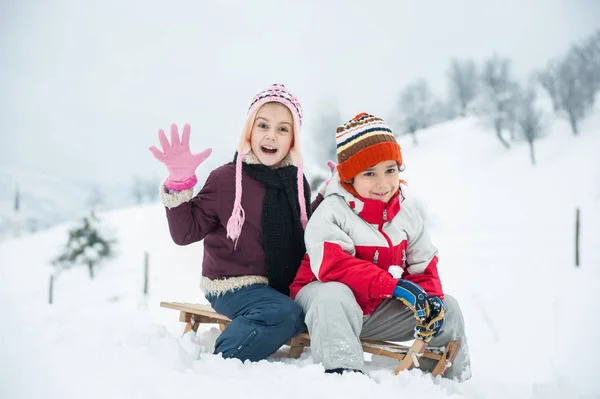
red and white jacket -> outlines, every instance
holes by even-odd
[[[420,285],[428,294],[437,296],[443,299],[443,292],[437,269],[437,249],[432,243],[425,229],[422,218],[413,203],[405,198],[401,190],[389,203],[356,197],[341,186],[337,173],[327,187],[323,200],[313,214],[306,228],[305,237],[307,253],[290,288],[290,294],[293,299],[302,287],[315,280],[326,282],[337,281],[345,284],[352,290],[365,315],[371,314],[385,298],[390,298],[398,281],[388,270],[390,266],[400,266],[403,271],[402,278]]]

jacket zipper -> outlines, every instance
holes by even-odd
[[[383,232],[383,225],[384,223],[387,219],[387,209],[384,209],[381,223],[379,223],[378,230],[383,236],[388,244],[388,248],[392,248],[392,244],[391,240],[387,234]],[[379,252],[378,248],[376,248],[373,259],[372,263],[376,265],[378,264]]]

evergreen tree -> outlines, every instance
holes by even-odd
[[[90,278],[94,279],[94,267],[106,259],[110,258],[113,254],[113,245],[116,241],[105,238],[98,228],[97,223],[99,220],[93,213],[88,217],[84,217],[81,225],[75,227],[68,232],[69,236],[68,240],[61,254],[52,261],[52,264],[61,269],[67,269],[77,265],[87,266],[90,274]]]

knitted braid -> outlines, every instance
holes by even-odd
[[[303,162],[299,160],[297,167],[298,170],[297,175],[298,199],[300,207],[300,218],[303,229],[305,230],[307,225],[308,219],[305,201],[304,194],[304,185],[303,166]]]
[[[242,188],[242,160],[246,154],[243,152],[238,154],[236,162],[235,181],[236,188],[235,193],[234,205],[232,214],[227,224],[227,237],[234,241],[234,250],[237,244],[245,219],[245,212],[241,204]]]

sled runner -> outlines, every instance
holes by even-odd
[[[443,375],[451,365],[457,353],[459,346],[458,341],[450,341],[446,347],[428,347],[423,340],[415,340],[412,346],[401,345],[393,342],[361,340],[364,352],[396,359],[401,361],[393,373],[397,374],[404,370],[408,370],[418,365],[419,358],[423,357],[439,361],[432,372],[432,376]],[[161,302],[160,307],[178,310],[180,314],[179,321],[186,323],[183,334],[192,330],[196,333],[200,324],[218,324],[220,331],[224,330],[231,320],[227,317],[214,311],[209,304],[178,303],[174,302]],[[305,347],[310,347],[310,337],[308,333],[302,333],[285,343],[290,347],[288,354],[290,358],[298,358],[303,352]]]

